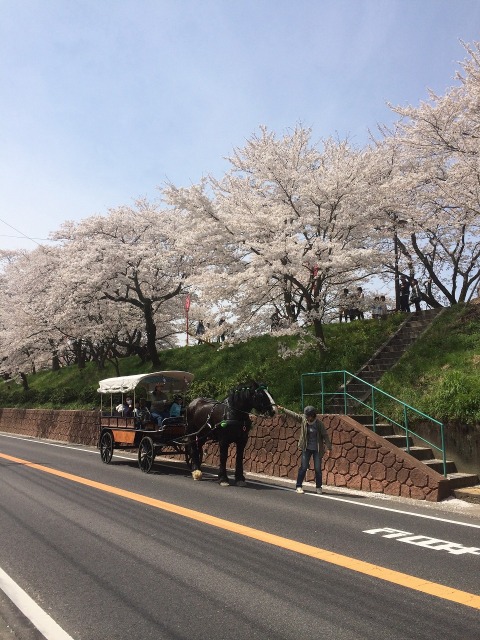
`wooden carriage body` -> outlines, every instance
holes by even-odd
[[[164,418],[159,425],[154,419],[139,415],[123,415],[116,410],[116,403],[121,397],[122,403],[127,395],[133,396],[133,405],[135,406],[139,397],[145,400],[160,381],[164,387],[167,395],[184,395],[194,377],[192,373],[181,371],[163,371],[147,374],[141,374],[100,380],[98,390],[102,399],[100,412],[98,445],[102,461],[107,464],[111,462],[114,450],[138,449],[138,465],[143,472],[150,472],[156,456],[164,452],[184,454],[189,465],[188,440],[186,434],[186,422],[184,416]]]

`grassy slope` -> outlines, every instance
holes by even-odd
[[[299,340],[294,337],[277,337],[265,335],[245,343],[219,349],[206,344],[177,348],[161,353],[162,368],[186,370],[194,373],[196,377],[191,395],[209,395],[220,399],[231,386],[252,377],[267,382],[273,396],[277,402],[293,409],[300,409],[300,377],[302,373],[346,369],[355,373],[404,319],[400,316],[393,316],[383,323],[368,320],[345,324],[333,324],[324,326],[328,350],[320,356],[316,349],[312,347],[302,355],[281,359],[278,352],[279,343],[295,347]],[[441,421],[460,420],[471,424],[480,422],[480,305],[458,305],[445,312],[425,335],[378,384],[384,390]],[[14,383],[0,385],[0,406],[43,406],[61,408],[92,408],[97,402],[96,390],[99,379],[117,375],[112,365],[100,372],[90,363],[83,372],[72,366],[57,372],[42,372],[28,377],[32,392],[26,394]],[[146,372],[150,369],[139,362],[138,358],[128,358],[120,362],[121,375]]]
[[[294,349],[298,344],[298,337],[265,335],[243,343],[218,349],[218,345],[203,344],[169,350],[161,353],[162,370],[189,370],[196,375],[192,390],[192,396],[205,395],[223,398],[230,387],[251,378],[267,382],[275,401],[295,409],[300,408],[300,377],[302,373],[343,368],[355,372],[400,324],[401,318],[397,316],[381,323],[369,320],[346,324],[333,324],[324,326],[328,350],[320,356],[318,349],[312,346],[302,355],[282,359],[279,355],[279,345],[285,344]],[[91,362],[82,372],[72,366],[55,372],[45,371],[29,376],[30,392],[25,393],[19,386],[12,382],[0,385],[0,406],[38,406],[60,408],[91,408],[98,400],[96,392],[99,379],[117,376],[112,364],[101,372]],[[150,367],[141,364],[137,357],[123,359],[120,364],[120,375],[148,372]]]
[[[441,421],[459,421],[471,424],[480,423],[480,305],[457,305],[448,309],[440,316],[429,330],[382,379],[379,385],[384,390]]]

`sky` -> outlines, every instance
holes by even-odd
[[[480,41],[480,2],[476,0],[0,0],[0,249],[35,249],[67,220],[77,221],[122,205],[132,205],[137,198],[158,199],[160,187],[169,181],[180,187],[195,184],[207,173],[220,178],[228,169],[228,157],[264,126],[280,135],[300,124],[311,128],[314,141],[330,136],[348,137],[354,145],[363,146],[379,123],[390,124],[397,119],[387,105],[417,105],[428,97],[428,88],[441,95],[455,83],[454,76],[466,54],[461,42]]]

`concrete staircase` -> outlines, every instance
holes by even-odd
[[[435,457],[434,453],[431,447],[425,446],[416,446],[413,437],[408,435],[408,452],[407,449],[407,436],[401,433],[391,424],[387,422],[375,424],[375,433],[396,446],[433,470],[443,477],[443,460]],[[477,474],[464,473],[458,472],[455,462],[451,460],[446,460],[446,469],[450,490],[456,497],[473,502],[480,502],[480,480]],[[370,429],[373,430],[372,416],[363,415],[354,415],[348,414],[351,418]]]
[[[373,386],[394,364],[396,364],[405,352],[430,325],[435,318],[442,312],[443,308],[424,311],[419,315],[408,314],[405,320],[392,337],[378,349],[372,357],[355,375]],[[355,397],[348,399],[347,410],[348,415],[360,402],[367,400],[371,394],[371,389],[369,385],[354,379],[347,382],[346,387],[347,394]],[[339,398],[330,403],[330,411],[337,413],[344,413],[344,400]],[[343,384],[339,391],[343,395]]]
[[[344,391],[343,384],[339,391],[339,396],[329,403],[329,411],[333,413],[346,413],[353,419],[373,430],[372,417],[359,414],[362,403],[368,403],[371,397],[371,388],[393,365],[397,363],[405,352],[430,325],[443,309],[431,309],[423,312],[419,315],[409,314],[397,331],[387,342],[383,344],[366,364],[354,375],[361,380],[352,379],[346,383],[346,391],[348,395],[347,406],[345,412]],[[461,499],[480,503],[480,481],[478,475],[458,472],[455,462],[448,459],[446,463],[446,470],[452,494]],[[435,457],[432,448],[428,447],[415,445],[413,438],[409,436],[408,446],[409,454],[443,476],[443,461]],[[403,450],[407,452],[407,438],[405,434],[396,432],[392,424],[386,422],[374,425],[376,433]]]

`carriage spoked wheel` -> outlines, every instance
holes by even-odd
[[[107,430],[102,433],[100,441],[100,450],[101,460],[106,464],[110,464],[113,454],[114,445],[113,441],[113,437],[111,432]]]
[[[154,445],[153,441],[151,437],[146,436],[141,440],[138,451],[138,463],[141,470],[146,473],[149,473],[152,467],[155,457],[155,452]]]

